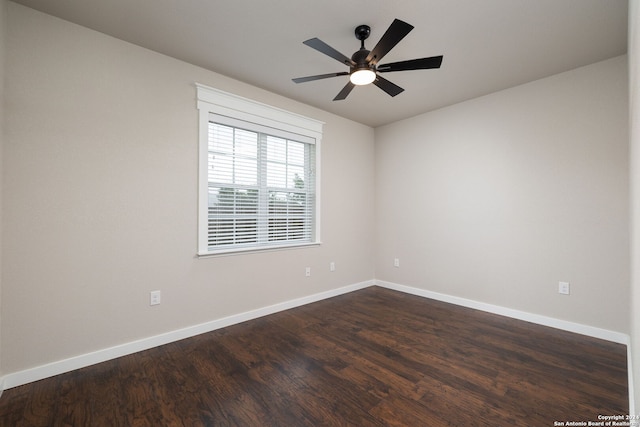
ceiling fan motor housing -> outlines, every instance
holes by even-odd
[[[375,71],[375,66],[371,66],[367,63],[366,59],[370,52],[370,51],[363,48],[354,53],[352,56],[352,60],[357,64],[351,68],[352,71],[356,70],[369,69]]]

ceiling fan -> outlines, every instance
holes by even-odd
[[[361,41],[361,47],[349,58],[317,38],[313,38],[302,42],[306,45],[350,67],[349,71],[317,75],[291,79],[296,83],[300,83],[333,77],[349,75],[349,81],[333,100],[344,100],[356,85],[366,85],[372,83],[393,97],[405,90],[379,75],[379,73],[424,69],[440,68],[443,59],[443,55],[377,65],[379,61],[415,27],[403,21],[395,19],[374,48],[370,51],[365,49],[364,42],[370,35],[370,27],[366,25],[359,25],[355,30],[355,37]]]

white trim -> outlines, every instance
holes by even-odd
[[[629,346],[630,340],[629,335],[622,333],[554,318],[535,314],[463,298],[421,289],[398,284],[384,281],[376,280],[376,285],[382,287],[414,295],[454,304],[508,317],[550,327],[593,337]]]
[[[208,124],[209,112],[205,109],[201,108],[199,111],[199,128],[198,185],[198,245],[197,254],[203,254],[208,252],[207,237],[205,231],[208,225],[208,204],[203,202],[203,198],[208,193],[208,180],[203,178],[203,171],[206,171],[208,167],[208,145],[202,142],[208,140]]]
[[[104,349],[9,374],[0,379],[3,390],[29,383],[99,363],[180,340],[264,316],[326,299],[369,287],[374,285],[375,281],[371,280],[295,299],[196,325],[127,343]]]
[[[618,332],[576,323],[499,306],[417,288],[379,280],[375,280],[375,285],[389,289],[422,297],[479,310],[512,318],[567,331],[626,345],[627,351],[628,392],[629,406],[629,414],[635,415],[635,395],[633,378],[632,355],[629,335]]]
[[[4,390],[127,355],[250,320],[373,286],[379,286],[385,288],[483,311],[606,340],[627,345],[627,350],[629,401],[629,414],[635,414],[634,391],[630,338],[625,334],[507,308],[435,292],[379,280],[370,280],[284,302],[173,331],[93,352],[58,361],[6,375],[0,379],[0,397]]]
[[[294,139],[315,146],[315,165],[311,165],[311,173],[315,176],[314,185],[315,189],[313,234],[311,243],[320,244],[321,237],[321,144],[324,122],[304,116],[197,83],[195,83],[197,99],[197,107],[199,111],[199,161],[198,184],[198,245],[196,253],[199,256],[213,255],[228,252],[223,247],[213,251],[209,249],[207,240],[208,202],[208,180],[207,176],[208,164],[208,128],[211,115],[223,116],[232,120],[238,120],[302,136]],[[261,249],[259,245],[246,248],[246,252],[251,252],[257,249]],[[236,252],[234,248],[230,251]]]
[[[286,130],[297,134],[308,135],[318,140],[322,138],[322,130],[324,122],[310,118],[275,107],[200,84],[196,83],[199,109],[206,109],[213,113],[267,126],[274,128]]]
[[[280,251],[298,249],[302,249],[318,247],[322,245],[322,242],[318,241],[317,242],[283,245],[265,246],[227,250],[216,252],[207,252],[202,254],[198,253],[196,258],[208,258],[230,256],[266,252]]]
[[[316,144],[316,138],[298,133],[286,131],[281,128],[276,128],[267,126],[253,122],[249,122],[246,120],[241,120],[235,117],[226,116],[214,113],[209,113],[209,122],[215,123],[247,130],[254,132],[268,134],[268,135],[312,145]]]

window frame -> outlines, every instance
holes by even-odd
[[[320,245],[320,239],[320,157],[323,122],[200,84],[196,83],[197,99],[197,107],[199,111],[198,223],[198,243],[197,256],[202,257],[287,249]],[[313,221],[311,241],[299,242],[293,241],[270,245],[261,244],[239,247],[232,245],[211,249],[208,245],[208,159],[209,125],[212,122],[233,126],[251,125],[253,129],[277,137],[283,137],[315,146],[314,164],[311,165],[311,173],[314,178],[315,200],[313,208]]]

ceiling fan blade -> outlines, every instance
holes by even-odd
[[[377,68],[377,72],[386,72],[403,71],[425,69],[431,69],[440,68],[443,59],[443,55],[431,57],[409,60],[379,65]]]
[[[380,60],[397,44],[415,27],[401,20],[395,19],[374,48],[370,52],[366,59],[367,63],[374,66]]]
[[[349,75],[349,72],[336,72],[338,73],[333,73],[318,75],[303,77],[296,78],[292,79],[295,83],[300,83],[312,81],[322,79],[340,76],[347,75]]]
[[[354,84],[349,81],[344,87],[336,96],[333,100],[334,101],[340,100],[344,100],[349,94],[355,86]]]
[[[350,58],[339,52],[316,37],[303,42],[303,44],[313,48],[322,53],[333,58],[342,63],[351,66],[356,66],[355,62]]]
[[[394,97],[404,91],[404,89],[387,80],[380,76],[376,76],[376,80],[373,83],[388,94],[393,97]]]

